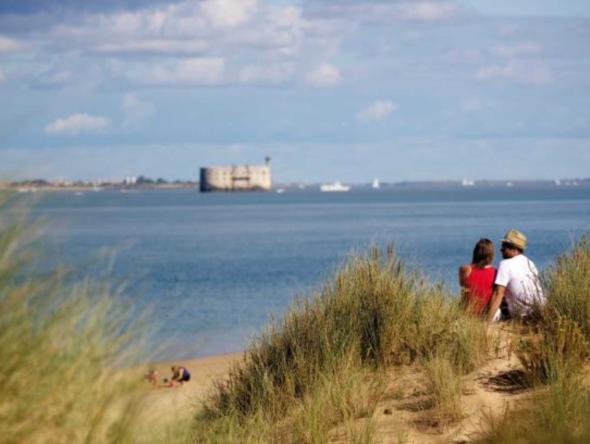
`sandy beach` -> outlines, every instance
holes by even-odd
[[[215,381],[226,376],[232,364],[240,360],[242,353],[232,353],[205,357],[188,360],[171,361],[149,364],[145,366],[157,370],[161,380],[171,377],[171,365],[178,365],[186,367],[191,372],[191,380],[187,383],[175,388],[166,387],[163,383],[153,388],[146,383],[146,390],[151,390],[145,401],[146,408],[145,413],[147,419],[160,422],[166,422],[175,419],[182,419],[191,417],[200,406],[202,402],[207,396],[214,385]]]

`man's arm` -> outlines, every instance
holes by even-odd
[[[492,321],[496,313],[499,308],[503,298],[505,294],[506,287],[500,285],[496,285],[491,299],[487,317],[487,321],[490,322]]]

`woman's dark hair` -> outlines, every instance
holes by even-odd
[[[481,238],[476,244],[473,251],[472,263],[476,265],[477,267],[482,268],[487,265],[491,264],[494,258],[494,246],[492,241],[486,238]]]

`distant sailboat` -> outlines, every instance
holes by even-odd
[[[324,184],[320,186],[320,191],[325,192],[347,192],[350,190],[350,186],[346,185],[344,185],[340,182],[339,181],[332,183],[328,184]]]
[[[373,180],[372,187],[374,189],[380,189],[380,183],[378,178],[376,178]]]

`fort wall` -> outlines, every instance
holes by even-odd
[[[200,169],[200,192],[223,191],[239,191],[270,190],[272,185],[270,161],[268,159],[266,165],[250,165],[218,166],[206,167]]]

